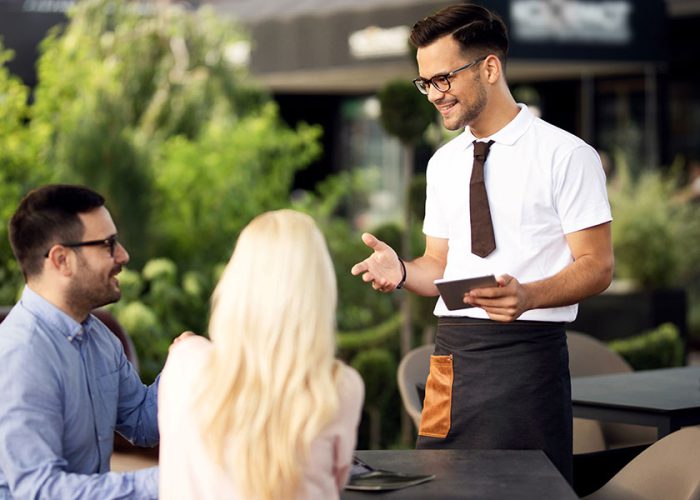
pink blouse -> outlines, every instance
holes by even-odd
[[[207,360],[212,347],[207,339],[198,336],[185,339],[172,347],[160,380],[158,400],[159,409],[158,416],[160,435],[160,462],[159,499],[239,499],[241,496],[231,475],[215,463],[205,450],[191,411],[192,398],[204,364]],[[364,387],[361,376],[353,369],[343,364],[338,390],[340,400],[337,415],[311,444],[308,463],[304,469],[297,499],[336,499],[348,478],[364,396]]]

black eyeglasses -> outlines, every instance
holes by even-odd
[[[115,250],[118,243],[117,235],[113,235],[105,239],[85,241],[83,242],[77,242],[59,243],[61,246],[75,248],[75,247],[92,246],[97,246],[101,245],[109,248],[110,257],[114,257]],[[50,252],[50,248],[43,257],[48,258]]]
[[[419,77],[413,80],[413,82],[416,87],[422,94],[427,95],[429,92],[429,88],[431,85],[440,92],[447,92],[451,86],[450,78],[451,78],[458,73],[471,67],[487,58],[489,56],[483,56],[446,74],[438,75],[434,76],[430,79],[426,79]]]

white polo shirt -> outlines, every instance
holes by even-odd
[[[450,240],[444,279],[454,279],[506,273],[525,283],[551,277],[574,261],[565,238],[566,234],[604,223],[612,219],[606,191],[605,177],[599,157],[595,150],[577,137],[534,116],[525,105],[519,104],[521,111],[510,123],[492,136],[477,139],[481,141],[494,140],[485,164],[485,178],[497,249],[484,259],[472,254],[469,209],[469,187],[473,158],[473,136],[469,129],[439,149],[428,163],[426,207],[423,231],[426,235]],[[564,307],[530,310],[521,315],[520,320],[567,322],[575,320],[578,305]],[[481,307],[449,311],[440,298],[433,312],[438,316],[465,316],[477,318],[489,318]]]

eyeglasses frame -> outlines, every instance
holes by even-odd
[[[58,245],[71,248],[74,248],[86,246],[96,246],[101,245],[109,247],[110,255],[113,259],[116,248],[119,243],[117,235],[115,234],[107,238],[96,240],[92,240],[81,242],[74,242],[58,243]],[[50,251],[50,249],[45,253],[44,257],[48,258]]]
[[[458,73],[467,69],[481,62],[489,56],[485,55],[473,61],[447,73],[440,75],[436,75],[429,79],[426,79],[419,77],[413,80],[414,85],[421,94],[428,95],[429,91],[429,86],[431,86],[439,92],[443,93],[448,92],[451,88],[451,84],[450,79]],[[448,88],[442,89],[437,85],[436,86],[435,78],[444,79]],[[424,88],[420,87],[421,82],[426,87]]]

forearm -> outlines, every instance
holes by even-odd
[[[131,498],[137,500],[154,500],[158,498],[158,471],[156,467],[131,472],[96,474],[78,474],[63,472],[53,472],[47,477],[42,474],[38,477],[46,477],[45,481],[41,482],[30,479],[27,490],[28,497],[45,498],[72,498],[77,500],[84,499],[106,499]],[[24,483],[14,494],[19,497],[24,497]]]
[[[159,441],[159,435],[157,419],[157,403],[160,375],[156,378],[156,382],[145,388],[136,374],[129,374],[123,378],[122,385],[124,396],[121,400],[118,412],[116,430],[135,445],[143,447],[151,447],[157,445]]]
[[[568,306],[577,303],[586,298],[604,291],[609,285],[612,279],[613,262],[611,257],[604,256],[584,255],[558,273],[549,278],[533,282],[522,284],[527,300],[526,310]]]
[[[0,468],[14,498],[44,498],[105,499],[117,498],[156,499],[158,483],[157,469],[146,470],[127,473],[100,473],[94,468],[81,464],[69,465],[69,460],[61,455],[61,437],[55,421],[35,414],[31,414],[22,422],[14,418],[0,426]]]
[[[438,279],[443,277],[445,266],[442,261],[428,255],[424,255],[410,262],[405,262],[406,268],[406,281],[403,287],[421,296],[434,296],[438,295],[438,291],[434,284],[434,280]]]

